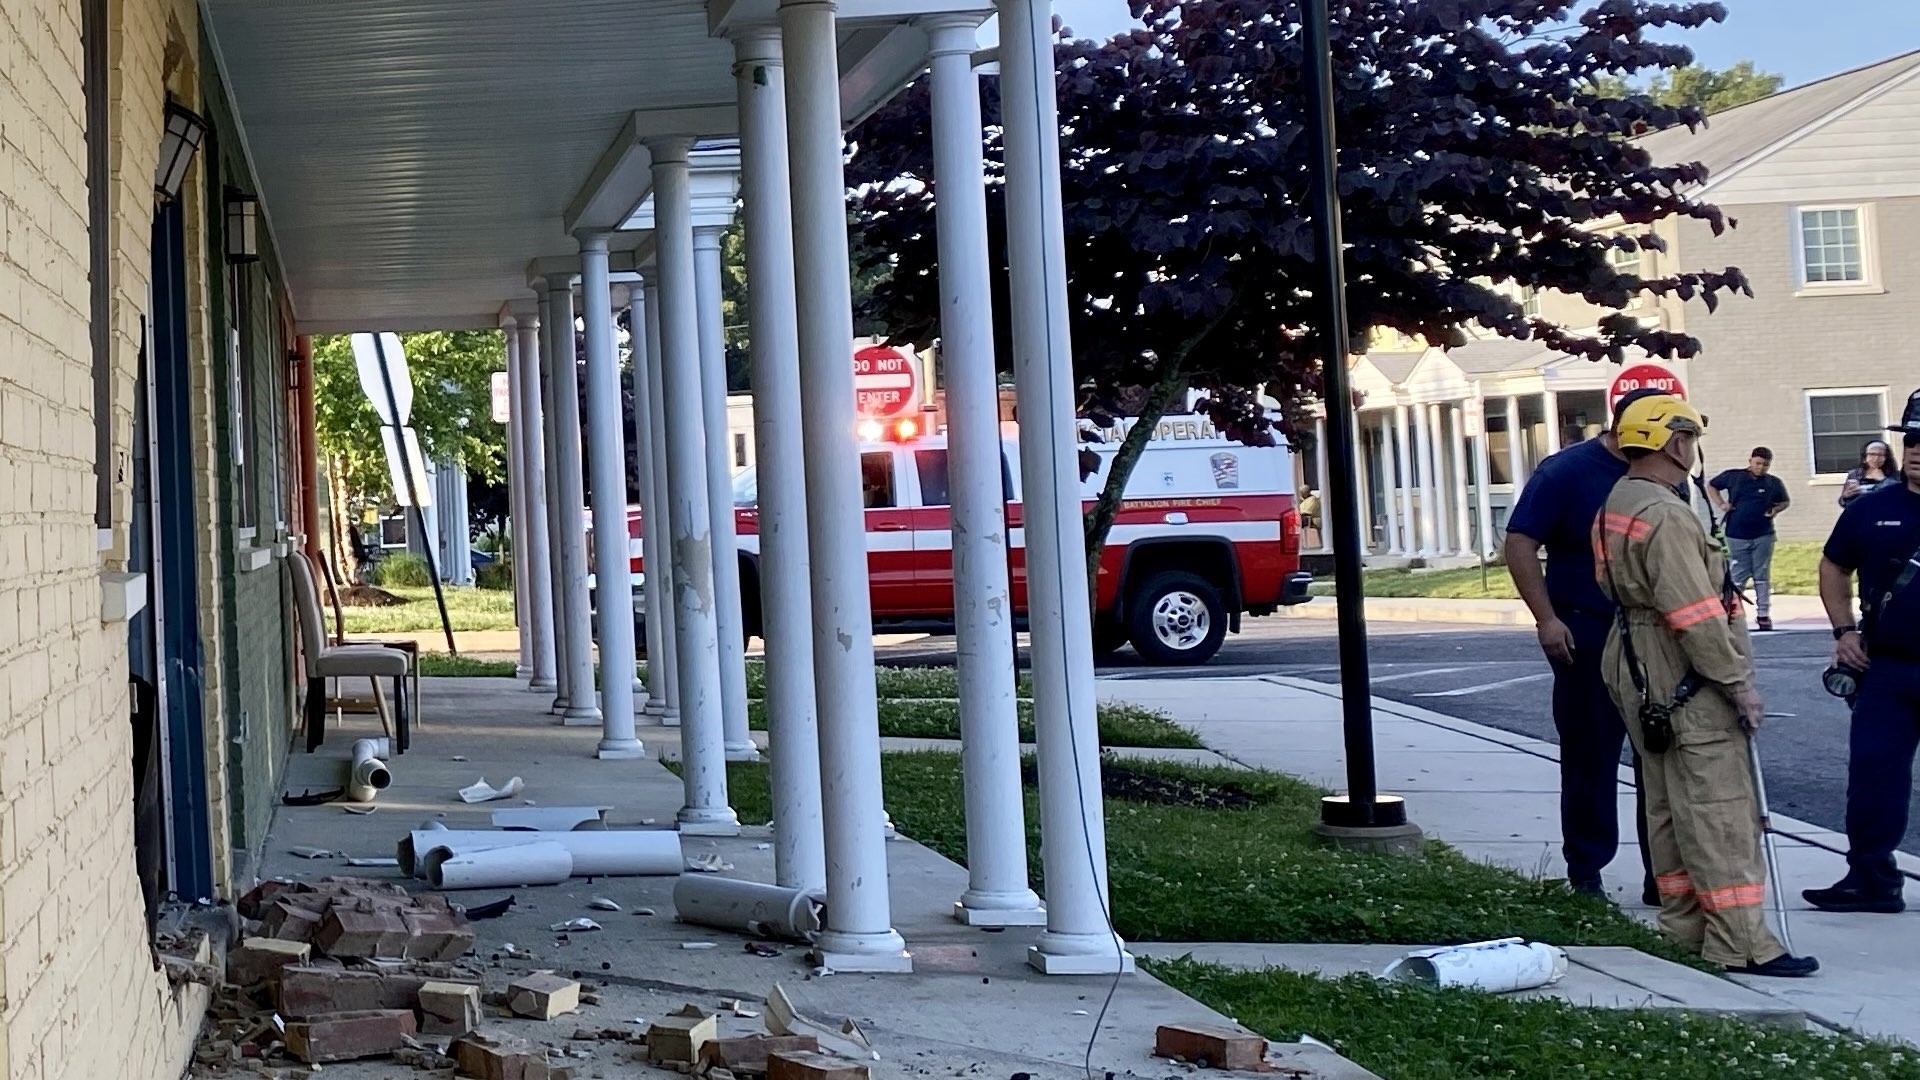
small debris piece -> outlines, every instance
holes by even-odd
[[[333,857],[336,853],[326,848],[307,846],[301,846],[288,849],[290,854],[304,859],[315,860]]]
[[[424,1034],[462,1036],[479,1028],[481,1013],[481,996],[479,986],[436,981],[423,984],[418,993],[418,1002],[421,1018],[420,1032]]]
[[[1159,1025],[1156,1031],[1155,1056],[1196,1063],[1203,1062],[1210,1068],[1232,1071],[1264,1071],[1267,1042],[1264,1038],[1232,1027],[1201,1023]]]
[[[508,988],[510,996],[509,1008],[518,1016],[546,1021],[577,1010],[580,1004],[580,983],[545,971],[526,976],[510,984]]]
[[[647,907],[642,907],[634,910],[632,914],[636,916],[657,916],[657,910]]]
[[[570,1080],[575,1074],[571,1066],[555,1065],[549,1062],[544,1049],[535,1046],[527,1040],[496,1029],[484,1029],[455,1040],[450,1049],[460,1076],[488,1080]]]
[[[516,898],[510,895],[503,899],[486,905],[472,906],[466,908],[464,914],[469,921],[489,919],[502,916],[516,904]]]
[[[822,1053],[801,1051],[785,1051],[769,1055],[767,1080],[869,1080],[869,1068],[866,1063]]]
[[[769,1055],[776,1052],[813,1052],[819,1049],[818,1040],[811,1036],[777,1036],[757,1035],[748,1037],[718,1038],[704,1044],[700,1063],[707,1067],[710,1080],[716,1070],[725,1069],[738,1076],[763,1077],[767,1071]]]
[[[270,982],[277,978],[280,971],[287,966],[306,964],[311,957],[311,946],[305,943],[262,937],[249,937],[229,953],[227,964],[227,981],[237,986],[248,987]]]
[[[457,1061],[451,1057],[430,1048],[419,1048],[407,1047],[395,1052],[393,1056],[396,1063],[424,1071],[444,1072],[457,1069],[458,1065]]]
[[[745,943],[743,951],[760,957],[773,958],[783,955],[783,951],[778,945],[757,941],[750,941]]]
[[[755,845],[756,850],[766,851],[767,850],[771,850],[772,846],[770,843],[759,843]]]
[[[622,910],[621,906],[615,901],[609,898],[597,897],[590,900],[588,905],[590,909],[603,911],[618,912]]]
[[[484,777],[474,784],[459,790],[458,794],[464,803],[474,804],[516,797],[524,788],[524,783],[521,777],[515,776],[500,788],[495,788],[488,784]]]
[[[405,1047],[407,1038],[416,1032],[415,1016],[411,1010],[377,1010],[379,1011],[336,1013],[287,1024],[286,1041],[289,1052],[302,1061],[310,1063],[337,1062],[388,1054]]]
[[[466,762],[470,759],[465,755],[454,755],[449,759],[454,762]]]
[[[399,860],[395,857],[349,857],[346,861],[348,866],[364,868],[398,868]]]
[[[878,1055],[858,1025],[851,1019],[846,1020],[838,1029],[800,1013],[794,1006],[781,985],[775,982],[766,1000],[767,1014],[765,1025],[775,1035],[810,1035],[816,1039],[823,1051],[856,1060],[865,1059],[878,1060]]]
[[[690,941],[681,943],[681,949],[689,951],[695,951],[712,949],[717,948],[717,943],[709,941]]]
[[[656,1065],[678,1062],[691,1063],[701,1060],[702,1047],[718,1036],[718,1019],[695,1006],[688,1005],[677,1012],[652,1023],[646,1034],[649,1063]]]
[[[192,983],[218,989],[223,983],[222,973],[213,965],[196,961],[183,957],[161,953],[159,960],[167,975],[170,985]]]
[[[358,816],[370,815],[376,812],[379,807],[368,805],[364,806],[358,805],[343,804],[342,809],[344,812]]]
[[[336,788],[316,793],[309,789],[304,789],[301,795],[297,796],[283,792],[283,805],[292,806],[313,806],[327,804],[345,796],[345,788]]]
[[[602,926],[591,918],[580,917],[550,925],[550,931],[562,933],[589,932],[603,930]]]
[[[687,860],[687,869],[694,872],[705,873],[717,873],[734,870],[733,864],[725,862],[718,853],[708,853]]]

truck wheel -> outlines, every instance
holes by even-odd
[[[1128,643],[1128,629],[1118,621],[1096,617],[1092,635],[1093,652],[1096,659],[1107,657]]]
[[[1218,589],[1204,578],[1185,571],[1165,571],[1152,576],[1128,599],[1129,638],[1136,652],[1149,663],[1165,666],[1205,664],[1222,646],[1227,628],[1227,614]]]

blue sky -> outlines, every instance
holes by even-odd
[[[1723,0],[1731,12],[1727,21],[1679,37],[1693,48],[1700,62],[1719,68],[1751,58],[1761,69],[1781,74],[1789,87],[1920,48],[1920,0]],[[1080,37],[1103,38],[1131,25],[1125,0],[1054,0],[1055,11]],[[991,25],[981,35],[989,41],[995,36]]]

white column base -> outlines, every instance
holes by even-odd
[[[823,931],[815,935],[815,947],[808,953],[811,963],[842,973],[910,974],[913,970],[912,956],[905,948],[904,939],[896,931],[888,930],[880,933],[857,934]]]
[[[552,692],[557,690],[557,683],[551,678],[546,679],[534,678],[529,681],[528,690],[535,692]]]
[[[641,712],[645,715],[658,719],[667,715],[669,711],[663,700],[655,699],[650,697],[646,701]]]
[[[637,678],[633,682],[632,690],[635,696],[636,700],[644,703],[647,692],[644,680]],[[642,710],[636,708],[636,714]]]
[[[678,728],[681,725],[680,715],[677,709],[670,709],[663,711],[661,722],[662,726]]]
[[[1017,897],[1003,896],[984,897],[974,902],[979,906],[970,905],[967,897],[955,903],[953,913],[955,920],[963,925],[985,927],[1018,927],[1046,925],[1047,913],[1035,894],[1028,891],[1023,904]]]
[[[563,696],[557,696],[553,700],[549,708],[550,712],[555,715],[561,715],[567,712],[570,707],[569,701]]]
[[[676,816],[677,830],[683,835],[693,836],[734,837],[741,835],[741,826],[732,808],[723,807],[715,809],[699,810],[682,808]]]
[[[1028,965],[1045,975],[1099,975],[1132,974],[1136,971],[1135,958],[1124,950],[1124,943],[1116,936],[1043,934],[1040,943],[1029,948]]]
[[[527,679],[531,677],[532,673],[531,665],[523,664],[516,665],[515,674],[515,679]]]
[[[751,762],[761,760],[761,753],[757,745],[750,741],[744,744],[728,743],[725,748],[726,760],[732,762]]]
[[[596,758],[603,760],[645,760],[648,756],[644,744],[635,738],[634,740],[603,740],[596,751]]]
[[[562,726],[571,727],[602,726],[602,712],[596,707],[577,708],[569,706],[562,714]]]

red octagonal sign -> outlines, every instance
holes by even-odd
[[[1653,389],[1682,398],[1686,397],[1684,386],[1679,377],[1666,367],[1658,364],[1644,363],[1627,367],[1616,376],[1609,389],[1608,402],[1610,411],[1627,394],[1640,389]]]
[[[919,366],[915,359],[896,349],[884,346],[874,346],[859,350],[854,357],[856,408],[859,415],[875,418],[891,418],[916,410],[919,405]]]

